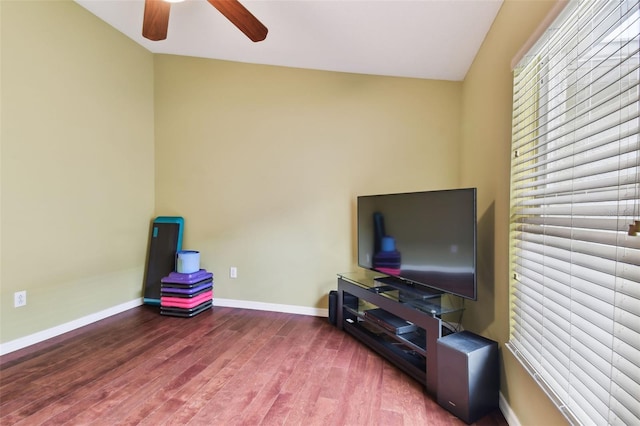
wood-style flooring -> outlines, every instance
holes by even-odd
[[[327,319],[283,313],[216,307],[193,318],[161,317],[158,307],[142,306],[50,340],[0,357],[0,425],[9,425],[386,425],[465,425],[461,421],[440,407],[422,386],[350,336],[330,325]],[[475,423],[482,426],[506,426],[505,418],[497,410]]]

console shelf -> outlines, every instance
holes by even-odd
[[[395,341],[407,346],[412,350],[423,356],[426,356],[426,344],[425,335],[417,331],[414,331],[401,334],[397,334],[378,325],[367,320],[365,314],[343,305],[344,310],[357,317],[357,321],[350,318],[346,319],[347,324],[343,325],[343,328],[349,326],[349,327],[362,328],[367,333],[378,337],[385,335]]]
[[[387,335],[378,335],[359,324],[345,324],[343,328],[344,330],[383,356],[407,374],[424,385],[427,385],[425,376],[426,366],[425,362],[426,357],[408,349],[404,344],[400,344],[392,338]]]
[[[420,286],[415,286],[381,275],[376,275],[369,272],[338,274],[337,320],[336,325],[370,347],[406,373],[424,385],[427,391],[433,395],[437,395],[437,367],[436,348],[437,341],[442,335],[442,315],[460,310],[460,306],[447,306],[440,295]]]

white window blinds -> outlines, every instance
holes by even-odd
[[[510,251],[512,276],[511,295],[511,334],[508,346],[573,424],[591,425],[640,425],[640,221],[640,203],[639,72],[640,6],[637,0],[576,0],[571,2],[514,70]]]

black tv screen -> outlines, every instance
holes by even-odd
[[[357,218],[358,262],[359,266],[439,291],[456,295],[477,301],[476,280],[476,246],[477,232],[476,209],[476,188],[461,189],[361,196],[357,197]]]

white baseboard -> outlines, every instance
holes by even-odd
[[[287,305],[259,302],[228,299],[213,298],[213,306],[240,308],[267,311],[278,312],[321,317],[328,317],[328,309],[324,308],[316,308],[292,305]]]
[[[499,394],[499,407],[509,426],[521,426],[521,424],[502,393],[501,391]]]
[[[44,341],[101,320],[139,306],[143,303],[142,299],[136,299],[89,315],[33,334],[4,343],[0,343],[0,356],[13,352]]]
[[[4,343],[0,343],[0,356],[22,349],[74,330],[109,317],[139,306],[143,305],[143,299],[136,299],[90,315],[20,338]],[[240,308],[258,310],[289,313],[312,316],[328,317],[328,309],[314,308],[300,306],[276,304],[228,299],[213,298],[214,306]]]

